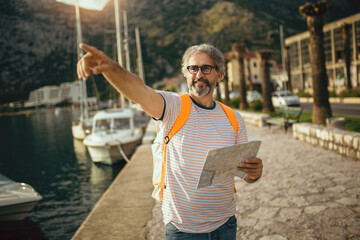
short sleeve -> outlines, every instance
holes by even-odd
[[[238,127],[237,137],[236,140],[236,144],[248,142],[248,139],[246,127],[245,123],[242,117],[239,112],[235,111],[236,119],[237,117]]]

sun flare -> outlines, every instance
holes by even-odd
[[[79,7],[88,9],[101,11],[105,6],[108,1],[109,0],[79,0]],[[75,0],[56,0],[59,2],[71,5],[73,5],[75,4]]]

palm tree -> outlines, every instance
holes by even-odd
[[[313,84],[313,99],[314,97],[312,120],[313,123],[320,123],[325,124],[327,118],[331,117],[332,115],[331,107],[329,102],[328,83],[328,79],[325,64],[324,44],[323,23],[323,15],[327,9],[327,2],[318,2],[316,3],[307,3],[299,7],[300,12],[306,19],[310,35],[309,44],[310,59],[311,65]]]
[[[251,60],[249,56],[246,58],[247,62],[247,66],[248,78],[250,86],[250,90],[253,91],[254,89],[253,83],[252,80],[252,78],[251,65],[250,60]]]
[[[240,75],[239,84],[240,102],[239,109],[245,109],[249,108],[249,104],[247,102],[246,97],[246,93],[245,74],[244,60],[245,50],[245,45],[243,44],[233,44],[233,52],[234,50],[237,54],[237,59],[239,63],[239,77]]]
[[[350,69],[351,61],[350,42],[350,25],[348,24],[344,24],[342,27],[342,36],[343,44],[344,50],[343,48],[345,64],[345,69],[346,85],[347,89],[351,90],[352,88],[351,78]]]
[[[287,46],[284,48],[285,52],[285,68],[287,72],[288,77],[288,81],[287,90],[292,91],[292,86],[291,73],[290,56],[289,46]]]
[[[270,61],[272,55],[272,51],[270,50],[260,50],[258,53],[261,59],[262,79],[262,88],[263,108],[263,112],[270,113],[270,112],[274,112],[274,108],[272,103],[271,96],[272,88],[270,80],[270,68],[269,59]]]

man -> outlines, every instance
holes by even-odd
[[[234,184],[232,179],[223,183],[200,189],[196,189],[197,184],[208,150],[227,146],[239,143],[247,142],[247,135],[244,122],[239,113],[235,112],[239,131],[235,133],[223,109],[213,99],[214,90],[221,80],[225,72],[225,61],[220,51],[211,45],[203,44],[191,47],[184,54],[182,64],[182,72],[186,78],[189,89],[189,95],[192,101],[190,114],[186,123],[173,137],[167,147],[166,176],[162,208],[166,230],[166,239],[236,239],[236,231],[237,227],[235,215]],[[138,103],[143,110],[152,117],[158,120],[160,130],[159,134],[163,134],[170,130],[180,111],[181,100],[178,94],[161,91],[157,92],[144,84],[139,77],[125,70],[109,58],[103,52],[82,43],[80,47],[87,52],[78,63],[78,76],[87,79],[90,75],[90,69],[95,74],[102,73],[107,80],[122,94],[134,102]],[[262,175],[262,161],[258,158],[252,158],[238,165],[238,169],[247,173],[244,180],[249,183],[257,181]]]

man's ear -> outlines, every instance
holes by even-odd
[[[218,82],[219,84],[222,79],[223,73],[222,71],[218,72],[217,77],[217,79]]]

